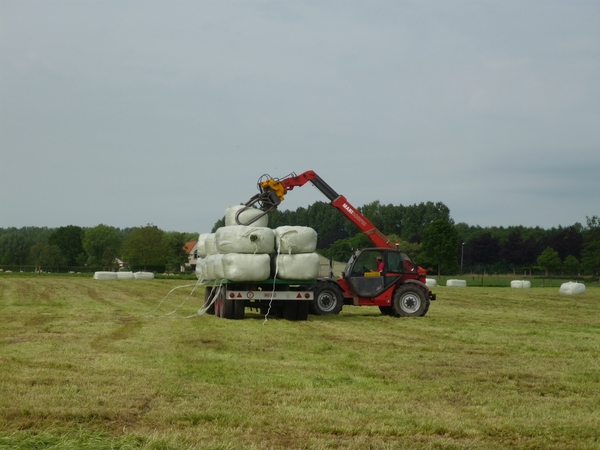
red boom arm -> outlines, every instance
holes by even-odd
[[[344,196],[338,194],[313,171],[307,171],[299,175],[287,177],[279,181],[284,188],[286,193],[295,187],[302,186],[310,181],[316,187],[330,200],[332,206],[336,208],[343,214],[363,232],[367,235],[372,242],[378,247],[396,249],[396,246],[367,219],[359,210],[352,206]]]

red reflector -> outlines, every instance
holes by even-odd
[[[296,298],[300,298],[301,300],[302,296],[299,292],[296,297]]]
[[[234,297],[234,293],[229,293],[229,297],[232,298]]]
[[[242,298],[242,297],[241,293],[238,293],[237,298]]]
[[[305,293],[305,298],[308,298],[306,299],[310,298],[310,294],[309,293]]]

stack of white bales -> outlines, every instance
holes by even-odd
[[[196,273],[198,278],[207,281],[226,279],[237,282],[249,282],[264,281],[275,275],[278,279],[300,280],[314,279],[318,276],[320,265],[319,258],[316,252],[316,231],[306,227],[283,227],[273,230],[267,227],[268,219],[266,214],[250,225],[236,225],[236,214],[243,206],[229,207],[225,216],[225,226],[220,228],[214,233],[199,234]],[[242,224],[263,213],[252,208],[242,212],[239,217]]]
[[[274,261],[277,278],[288,280],[305,280],[314,279],[318,276],[320,269],[320,260],[319,255],[315,253],[317,240],[317,234],[315,230],[309,227],[291,226],[282,226],[275,229],[275,236],[278,253]]]

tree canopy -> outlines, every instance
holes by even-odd
[[[54,245],[58,247],[67,265],[75,265],[84,261],[85,261],[85,251],[83,247],[83,241],[84,231],[81,227],[71,225],[64,227],[60,227],[53,231],[48,240],[48,244]]]
[[[439,277],[443,267],[445,272],[450,273],[455,272],[457,263],[456,257],[459,244],[458,233],[450,221],[442,219],[437,219],[431,223],[431,225],[424,230],[422,244],[422,258],[427,261],[438,267],[437,273]]]
[[[100,223],[98,226],[86,230],[84,236],[82,244],[88,256],[88,264],[93,265],[100,265],[106,268],[110,268],[114,265],[114,261],[120,254],[121,242],[121,238],[117,229]]]
[[[155,266],[164,265],[167,255],[167,250],[164,241],[164,231],[149,223],[147,226],[134,228],[124,242],[123,247],[123,257],[131,264],[142,265],[145,269],[149,266]]]

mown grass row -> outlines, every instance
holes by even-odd
[[[0,286],[0,448],[185,449],[254,449],[528,448],[573,449],[600,448],[600,412],[596,409],[600,401],[600,289],[591,287],[581,296],[560,296],[557,288],[436,288],[438,298],[425,318],[401,319],[381,316],[376,308],[345,307],[339,316],[310,317],[308,322],[268,321],[254,311],[243,321],[228,321],[209,316],[194,316],[204,300],[200,289],[190,296],[191,287],[167,293],[181,282],[170,280],[100,281],[59,277],[3,278]]]

